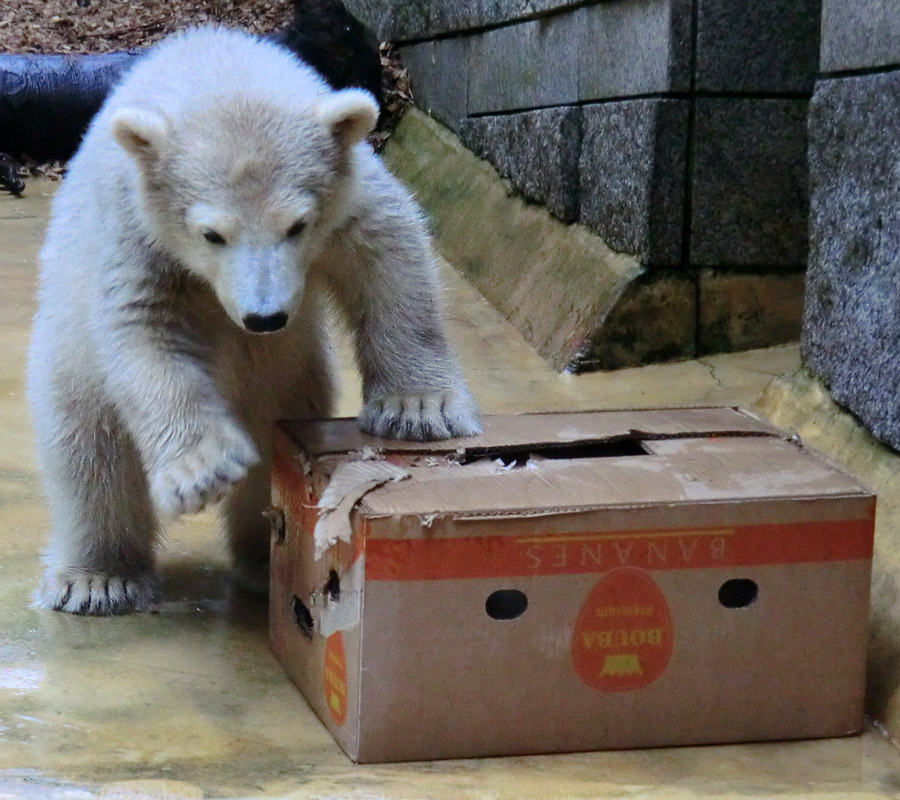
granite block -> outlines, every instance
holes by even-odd
[[[573,103],[578,100],[578,73],[573,64],[573,43],[577,42],[579,17],[575,14],[564,14],[492,30],[470,37],[468,81],[468,111],[470,115],[529,109],[545,106]]]
[[[799,340],[803,314],[804,272],[786,273],[746,274],[702,270],[698,282],[698,351],[703,354],[760,348]]]
[[[530,111],[521,113],[470,118],[463,123],[460,133],[461,140],[477,155],[491,163],[526,199],[545,205],[552,214],[563,221],[572,222],[578,217],[579,160],[581,147],[581,110],[578,106]]]
[[[576,12],[579,28],[579,99],[584,100],[603,99],[664,92],[685,92],[690,88],[691,26],[691,0],[619,0],[586,7]]]
[[[695,86],[698,90],[718,92],[800,92],[811,93],[818,65],[820,12],[822,0],[756,0],[752,2],[735,2],[731,0],[698,0],[696,73]]]
[[[492,25],[517,20],[532,18],[539,15],[555,12],[582,5],[584,0],[481,0],[479,24],[484,25]],[[455,6],[455,0],[442,0],[442,6]]]
[[[897,155],[897,120],[900,116],[900,71],[818,81],[810,110],[810,170],[811,182],[810,251],[802,348],[804,361],[829,386],[834,399],[854,412],[877,438],[900,450],[900,232],[900,170]]]
[[[431,22],[435,0],[405,0],[399,3],[388,0],[342,0],[345,7],[353,16],[372,30],[381,40],[398,43],[410,40],[427,38],[432,34]],[[471,9],[478,7],[478,0],[458,0],[462,4]]]
[[[690,262],[696,266],[775,267],[795,268],[806,262],[808,201],[806,145],[807,100],[739,98],[698,98],[695,103],[690,250]]]
[[[526,20],[583,5],[583,0],[405,0],[399,3],[392,0],[344,0],[344,4],[352,14],[371,28],[383,39],[398,43],[432,38],[454,32],[469,31],[519,20]]]
[[[453,130],[458,131],[462,120],[466,117],[467,91],[468,38],[458,37],[425,42],[401,47],[399,53],[401,60],[409,71],[413,96],[416,105]]]
[[[582,222],[605,239],[613,249],[631,254],[643,263],[655,266],[676,266],[681,264],[685,194],[685,168],[689,117],[688,102],[683,100],[636,99],[584,107],[582,150],[580,166],[580,217]]]
[[[431,10],[429,18],[427,35],[430,37],[443,35],[454,32],[463,32],[480,27],[484,24],[483,4],[482,0],[431,0]]]
[[[880,0],[822,0],[821,45],[821,57],[820,68],[822,72],[836,72],[856,69],[900,65],[900,4]]]

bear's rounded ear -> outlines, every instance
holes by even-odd
[[[329,94],[319,101],[316,109],[318,118],[323,125],[328,128],[336,140],[343,145],[349,147],[363,140],[374,128],[378,118],[379,108],[371,94],[360,89],[348,89]]]
[[[165,115],[157,111],[135,108],[124,108],[114,114],[110,124],[111,132],[120,146],[133,157],[145,159],[157,156],[170,134],[171,124]]]

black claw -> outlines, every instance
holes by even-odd
[[[69,599],[71,595],[72,589],[72,585],[70,582],[67,586],[65,594],[59,602],[58,604],[54,606],[54,610],[61,610],[65,606]]]

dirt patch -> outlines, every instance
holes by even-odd
[[[191,25],[218,22],[243,28],[254,33],[267,33],[286,25],[292,17],[292,0],[6,0],[0,8],[0,52],[21,53],[97,53],[144,47],[177,30]]]

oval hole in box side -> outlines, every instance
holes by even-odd
[[[747,578],[730,579],[721,585],[718,594],[719,603],[726,608],[733,609],[747,608],[757,600],[758,594],[758,586],[756,582]]]
[[[489,595],[485,603],[485,609],[489,617],[498,620],[510,620],[520,617],[526,610],[528,606],[528,598],[522,591],[515,589],[503,589],[495,591]]]

